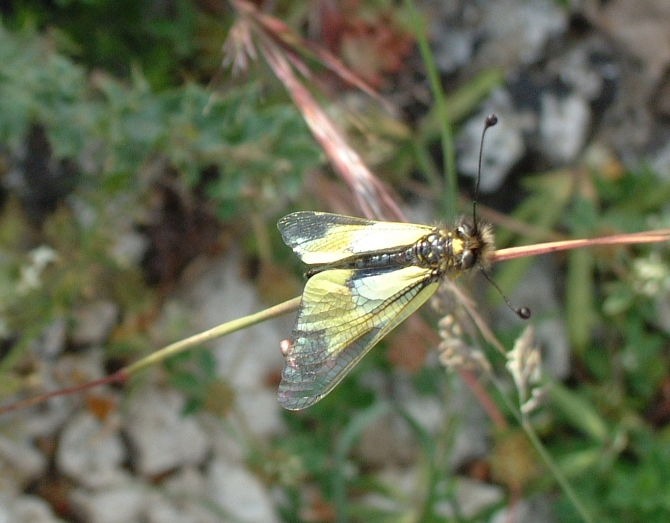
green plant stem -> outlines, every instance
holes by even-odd
[[[438,452],[437,443],[431,435],[415,419],[410,416],[408,412],[398,408],[397,411],[417,437],[419,445],[423,452],[426,465],[426,495],[421,503],[420,514],[416,521],[430,521],[433,515],[435,502],[437,497],[437,486],[442,468],[445,464],[443,459],[438,459]]]
[[[351,420],[345,427],[335,446],[335,466],[333,472],[332,480],[333,492],[333,503],[336,509],[336,514],[335,519],[336,523],[346,523],[348,520],[348,502],[346,490],[346,475],[344,470],[348,453],[359,438],[364,429],[372,423],[390,411],[390,405],[385,402],[378,402],[352,418]]]
[[[419,168],[425,177],[433,194],[442,194],[444,185],[442,177],[439,169],[431,157],[426,141],[422,135],[415,135],[411,140],[411,146],[414,152],[414,156]]]
[[[453,219],[456,215],[457,193],[458,189],[453,136],[444,93],[422,21],[418,12],[412,0],[405,0],[405,4],[409,12],[410,18],[425,66],[435,101],[441,133],[442,151],[444,160],[444,170],[447,181],[447,188],[445,196],[446,211],[452,215],[447,217]]]
[[[585,523],[594,523],[594,521],[573,489],[571,485],[551,456],[546,450],[526,416],[526,415],[518,411],[506,395],[503,386],[496,380],[492,380],[499,391],[502,399],[517,420],[529,439],[531,443],[549,469],[564,493],[573,505],[575,509]]]
[[[524,419],[521,424],[524,431],[536,450],[540,455],[545,463],[549,468],[565,495],[569,498],[575,509],[586,523],[593,523],[593,519],[584,506],[574,491],[571,485],[565,476],[556,464],[550,454],[548,453],[529,422]]]
[[[38,404],[55,397],[79,393],[101,385],[116,383],[125,383],[131,375],[147,367],[163,361],[167,358],[211,340],[243,329],[289,312],[298,308],[302,297],[297,297],[254,314],[241,318],[236,319],[185,339],[171,344],[104,378],[73,387],[58,390],[35,396],[19,402],[0,407],[0,416],[9,412]]]
[[[190,337],[171,344],[130,365],[125,369],[128,375],[132,375],[141,370],[182,352],[216,338],[224,336],[289,312],[297,309],[300,303],[301,297],[297,297],[254,314],[249,315],[245,317],[236,319]]]

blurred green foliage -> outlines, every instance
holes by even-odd
[[[0,141],[14,151],[20,146],[30,125],[35,122],[44,125],[55,157],[80,159],[85,155],[94,162],[83,184],[87,188],[116,191],[143,187],[142,168],[159,155],[183,176],[183,182],[192,187],[198,186],[204,169],[215,167],[219,173],[208,188],[222,216],[230,216],[253,202],[257,209],[266,209],[267,205],[297,192],[303,172],[319,163],[320,154],[299,115],[291,105],[284,103],[269,104],[262,97],[259,87],[252,84],[216,95],[195,84],[188,83],[181,87],[155,94],[138,69],[131,77],[129,85],[102,74],[94,75],[90,81],[82,68],[57,53],[49,52],[48,42],[29,34],[14,34],[0,29],[0,59],[4,60],[0,87]]]
[[[14,32],[0,26],[0,154],[6,180],[20,178],[27,136],[35,124],[43,128],[48,144],[42,152],[44,165],[58,169],[66,160],[76,173],[67,205],[48,217],[36,230],[17,205],[6,206],[0,221],[0,236],[4,253],[0,267],[3,324],[5,336],[21,335],[21,342],[14,349],[16,355],[59,314],[65,314],[75,302],[102,295],[119,300],[123,311],[149,306],[144,298],[152,295],[144,286],[139,267],[126,265],[114,252],[119,237],[143,223],[150,187],[168,173],[177,174],[177,182],[185,191],[198,189],[207,193],[218,216],[228,220],[242,213],[255,212],[275,216],[287,201],[298,193],[304,172],[321,163],[321,155],[297,111],[287,102],[271,102],[255,82],[217,94],[191,82],[155,93],[138,67],[125,82],[101,72],[87,74],[86,69],[54,50],[51,39],[30,31]],[[54,252],[53,259],[39,269],[46,273],[30,292],[18,292],[22,272],[30,262],[30,251],[44,244]],[[7,369],[16,359],[7,358],[3,363]],[[30,187],[13,195],[21,197]]]
[[[60,0],[53,2],[34,0],[18,0],[5,7],[4,26],[14,30],[37,30],[49,32],[60,48],[90,68],[100,68],[119,77],[129,77],[131,64],[138,65],[154,89],[160,90],[181,84],[185,79],[197,75],[197,80],[204,80],[214,72],[220,63],[220,41],[229,28],[224,22],[230,18],[216,16],[201,9],[198,3],[185,0],[166,2],[139,2],[131,0]],[[218,31],[218,46],[212,38],[211,31]],[[211,44],[200,36],[209,33]],[[227,10],[226,4],[222,1],[220,8],[223,13]]]
[[[665,400],[663,394],[668,382],[670,331],[667,305],[670,301],[669,251],[666,244],[601,247],[571,251],[564,258],[565,277],[560,288],[564,291],[564,316],[573,354],[575,374],[571,389],[554,382],[550,388],[552,424],[545,438],[547,447],[598,521],[665,521],[670,508],[663,484],[668,464]],[[632,232],[668,227],[667,201],[670,197],[670,184],[664,183],[652,172],[623,170],[617,177],[603,178],[598,171],[577,169],[539,175],[529,179],[525,185],[529,195],[513,214],[518,220],[534,225],[534,231],[564,231],[570,239],[596,237],[616,232]],[[530,258],[504,264],[495,276],[506,287],[519,274],[513,266],[531,264]],[[559,521],[575,521],[578,517],[571,504],[562,499],[558,504]],[[511,234],[500,234],[497,239],[515,244]]]

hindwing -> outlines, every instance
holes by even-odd
[[[430,269],[413,266],[366,269],[331,269],[320,272],[308,279],[291,338],[291,345],[286,354],[286,361],[278,394],[280,405],[291,410],[299,410],[312,405],[332,390],[371,348],[394,328],[422,305],[436,290],[439,284],[438,279]]]

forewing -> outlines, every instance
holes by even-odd
[[[375,221],[335,214],[305,211],[289,214],[279,220],[278,227],[284,241],[298,256],[304,262],[311,265],[335,263],[355,255],[387,250],[411,245],[433,230],[432,227],[416,224]]]
[[[291,345],[286,354],[286,361],[278,394],[279,403],[286,409],[299,410],[310,406],[328,394],[372,347],[427,300],[437,289],[438,283],[428,269],[411,266],[399,269],[369,270],[334,269],[315,274],[307,281],[297,319],[292,334]]]

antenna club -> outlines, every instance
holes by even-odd
[[[478,170],[473,200],[473,230],[474,234],[479,234],[477,217],[476,212],[476,206],[479,193],[479,187],[481,176],[482,159],[484,138],[487,130],[498,123],[498,117],[492,113],[485,118],[485,125],[482,133],[480,145],[478,165]],[[509,308],[521,319],[529,319],[531,315],[530,309],[526,307],[517,308],[513,307],[498,285],[493,281],[484,266],[480,264],[479,266],[480,270],[485,277],[497,290]],[[484,244],[492,245],[492,240]],[[482,226],[482,231],[486,230]],[[491,235],[490,230],[487,234]]]
[[[502,290],[495,282],[484,268],[483,266],[479,265],[480,271],[489,282],[498,292],[510,310],[511,310],[521,319],[527,320],[531,317],[531,312],[529,308],[525,307],[515,308],[511,303]]]
[[[516,314],[522,319],[526,320],[530,318],[531,316],[531,312],[529,308],[525,307],[522,307],[515,310]]]

